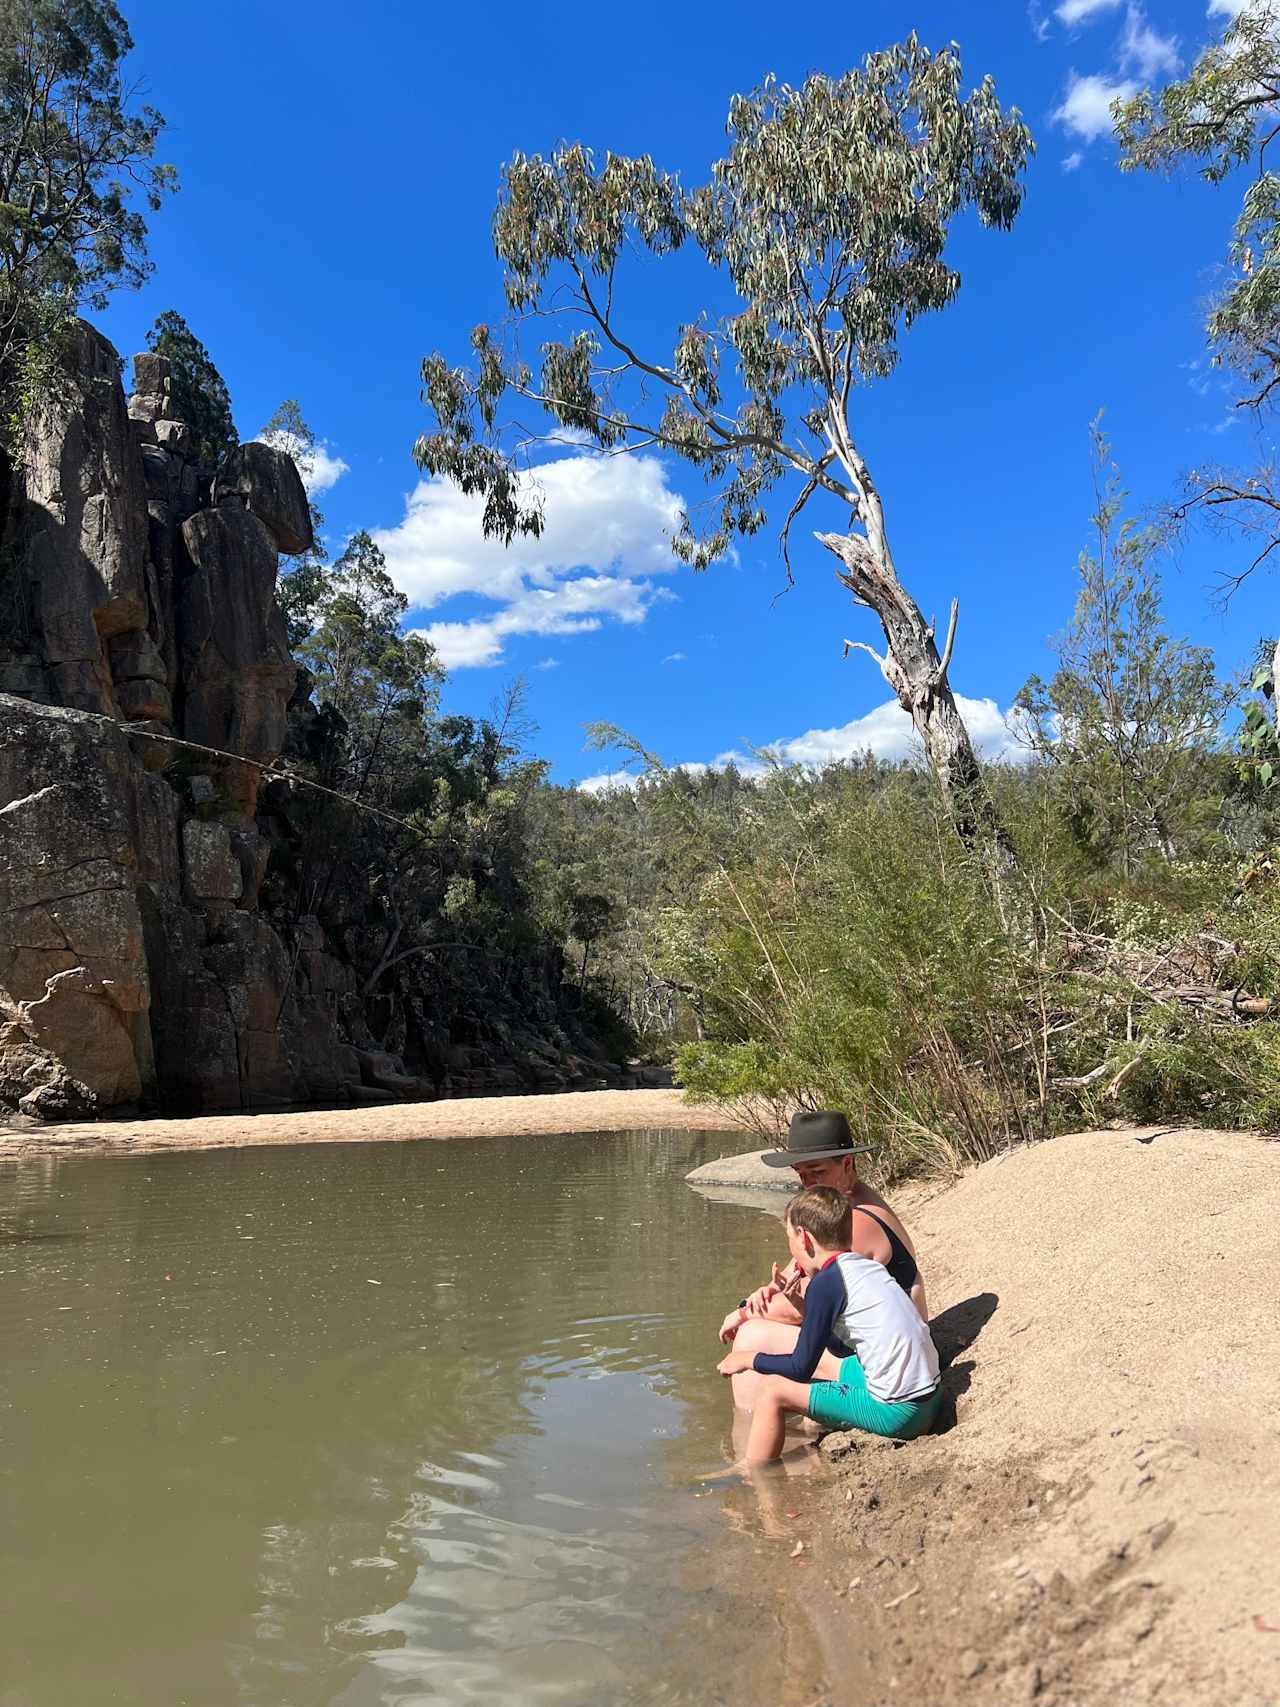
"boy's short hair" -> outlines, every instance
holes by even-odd
[[[785,1219],[791,1227],[806,1231],[820,1247],[829,1250],[847,1249],[850,1245],[852,1208],[846,1196],[830,1186],[817,1186],[800,1191],[788,1201]]]

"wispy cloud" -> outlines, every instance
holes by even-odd
[[[1177,71],[1181,64],[1176,37],[1164,37],[1152,28],[1139,8],[1130,5],[1127,12],[1125,30],[1120,43],[1120,60],[1125,69],[1133,71],[1144,84]]]
[[[1027,15],[1032,32],[1038,42],[1043,43],[1048,40],[1051,34],[1051,26],[1048,20],[1044,15],[1042,7],[1038,0],[1028,0]]]
[[[686,660],[686,654],[682,651],[676,651],[667,655],[662,659],[662,663],[666,664],[682,662]]]
[[[1210,0],[1207,15],[1211,17],[1222,15],[1233,19],[1240,16],[1249,6],[1252,0]]]
[[[547,656],[535,663],[533,667],[540,671],[548,671],[556,669],[560,666],[560,661],[557,657],[551,656]]]
[[[605,575],[582,575],[558,581],[551,587],[527,587],[493,617],[431,623],[412,630],[430,641],[446,668],[456,669],[494,666],[503,660],[506,640],[519,635],[570,636],[597,632],[607,619],[633,625],[643,622],[653,603],[673,595],[648,581]]]
[[[1114,10],[1121,4],[1123,0],[1063,0],[1055,9],[1055,14],[1064,25],[1070,26],[1084,22],[1104,12]]]
[[[1063,159],[1062,164],[1063,173],[1071,173],[1077,170],[1083,162],[1084,157],[1082,151],[1074,150]]]
[[[641,623],[655,600],[672,596],[651,578],[677,569],[670,545],[683,506],[655,457],[617,458],[577,453],[544,463],[520,479],[541,489],[546,522],[541,536],[515,539],[509,548],[482,533],[483,498],[463,494],[446,479],[423,479],[407,498],[405,516],[397,526],[373,533],[395,582],[410,599],[413,611],[434,612],[458,595],[475,595],[497,606],[492,614],[453,620],[446,616],[419,626],[449,668],[485,667],[500,662],[507,639],[518,634],[571,635],[597,631],[605,621]]]

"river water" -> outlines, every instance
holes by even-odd
[[[719,1317],[782,1248],[776,1221],[756,1208],[707,1201],[682,1183],[687,1169],[741,1145],[741,1136],[662,1132],[383,1145],[324,1146],[6,1163],[0,1171],[0,1707],[377,1707],[423,1703],[777,1702],[789,1696],[799,1641],[776,1588],[787,1552],[765,1536],[745,1490],[700,1494],[697,1473],[727,1459],[728,1394],[713,1370]]]

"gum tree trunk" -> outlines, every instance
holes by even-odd
[[[952,824],[966,847],[984,852],[998,876],[1014,869],[1016,856],[984,783],[975,751],[947,680],[959,607],[953,602],[945,647],[939,655],[933,630],[901,584],[885,552],[882,557],[863,536],[822,533],[815,537],[842,562],[838,577],[860,603],[872,609],[880,621],[887,644],[883,657],[865,643],[846,641],[844,648],[868,651],[911,720],[922,741]]]

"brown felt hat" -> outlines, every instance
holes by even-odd
[[[840,1111],[799,1111],[791,1117],[787,1148],[762,1153],[761,1161],[774,1167],[794,1166],[798,1163],[867,1152],[875,1148],[872,1144],[855,1145],[846,1116]]]

